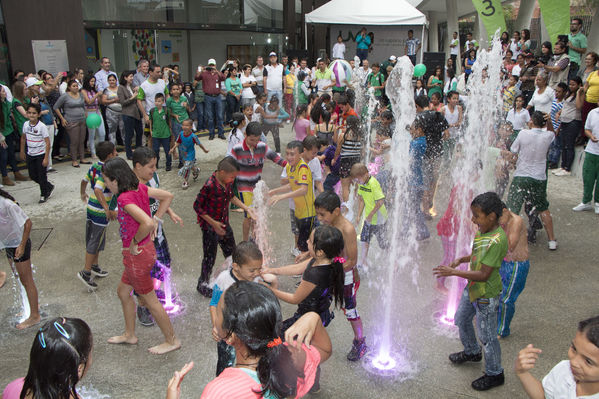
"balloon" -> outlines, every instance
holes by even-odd
[[[95,129],[99,127],[101,125],[102,121],[101,117],[97,114],[95,113],[91,113],[87,116],[86,123],[87,127],[91,129]]]
[[[350,82],[351,80],[352,69],[350,64],[347,61],[338,59],[330,63],[329,68],[332,72],[335,77],[336,81],[336,87],[345,87],[346,85],[345,81]]]
[[[414,68],[414,76],[419,77],[423,76],[426,72],[426,66],[423,64],[416,64]]]

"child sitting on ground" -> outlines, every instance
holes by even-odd
[[[47,169],[51,155],[50,142],[47,126],[39,120],[41,113],[41,105],[34,103],[29,103],[26,108],[28,120],[23,124],[20,145],[20,154],[21,160],[26,160],[27,165],[30,178],[38,184],[40,188],[40,198],[39,203],[44,203],[51,195],[54,189],[54,185],[49,182],[47,178]],[[25,145],[27,145],[27,154],[25,157]]]
[[[5,249],[8,260],[15,274],[15,268],[21,282],[26,291],[30,310],[30,317],[15,326],[18,329],[24,329],[35,325],[39,323],[41,319],[38,306],[38,292],[33,277],[30,258],[31,254],[31,245],[30,234],[32,226],[32,222],[16,202],[14,198],[4,190],[0,189],[0,249]]]
[[[206,153],[210,152],[201,143],[198,137],[192,132],[193,121],[190,119],[186,119],[182,124],[182,130],[179,134],[174,147],[170,151],[171,154],[181,145],[181,154],[184,164],[178,173],[183,179],[182,188],[187,189],[189,185],[188,180],[191,171],[193,175],[194,181],[198,178],[200,170],[196,165],[196,159],[195,146],[196,144]]]
[[[568,351],[568,359],[560,362],[543,378],[542,382],[536,379],[530,372],[535,366],[539,356],[543,351],[530,344],[519,352],[515,365],[515,371],[525,391],[530,398],[545,398],[550,399],[573,398],[596,398],[599,394],[599,386],[597,382],[599,375],[599,371],[597,367],[599,363],[599,317],[594,317],[579,322],[577,331]]]
[[[455,315],[455,323],[459,330],[459,335],[464,347],[463,351],[449,355],[449,360],[457,365],[470,361],[479,363],[482,359],[481,346],[476,339],[481,340],[485,361],[485,374],[471,383],[473,389],[481,392],[504,384],[504,373],[501,364],[501,350],[497,334],[497,309],[502,287],[499,269],[508,249],[508,242],[505,232],[499,224],[504,205],[496,193],[488,192],[476,196],[471,204],[472,221],[479,227],[472,246],[472,254],[458,259],[448,266],[439,266],[432,270],[437,277],[457,276],[468,280]],[[470,271],[456,269],[457,265],[470,261]],[[477,319],[476,334],[473,324],[474,315]]]
[[[112,192],[106,187],[102,174],[102,168],[105,162],[117,156],[115,145],[108,141],[103,141],[98,144],[96,148],[96,153],[100,160],[93,164],[81,182],[80,193],[82,201],[87,203],[86,212],[86,252],[84,269],[78,272],[77,276],[91,292],[97,288],[97,283],[93,281],[93,277],[106,277],[109,273],[99,267],[99,252],[104,250],[106,237],[106,229],[110,220],[115,220],[117,216],[114,205],[111,209]],[[86,193],[86,189],[88,182],[93,192],[89,198]]]

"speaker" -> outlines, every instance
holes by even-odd
[[[440,66],[444,72],[444,68],[446,61],[446,56],[444,52],[423,52],[423,63],[426,67],[426,73],[424,77],[426,79],[433,74],[436,67]]]

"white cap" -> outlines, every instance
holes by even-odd
[[[213,58],[209,59],[207,64],[210,65],[216,65],[216,63],[215,59],[211,59]]]
[[[270,52],[269,57],[275,56],[276,58],[277,54],[274,52]]]
[[[28,88],[35,85],[41,85],[43,82],[34,77],[30,77],[25,80],[26,87]]]
[[[391,55],[389,58],[389,60],[393,61],[397,60],[397,57],[395,55]]]

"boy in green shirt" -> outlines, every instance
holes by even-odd
[[[474,239],[471,255],[457,259],[448,266],[440,266],[434,269],[434,274],[438,277],[456,276],[467,279],[468,283],[464,291],[454,318],[459,330],[459,335],[465,350],[450,355],[448,360],[457,365],[468,361],[477,362],[482,360],[481,348],[477,340],[477,335],[483,346],[485,361],[485,374],[471,383],[474,390],[483,391],[504,384],[504,376],[501,360],[501,350],[497,334],[497,314],[502,285],[499,269],[508,249],[508,241],[505,233],[498,223],[503,211],[504,205],[498,195],[492,191],[476,196],[471,204],[472,220],[479,228]],[[456,269],[461,263],[470,262],[469,271]],[[477,319],[476,336],[473,324],[474,315]]]
[[[185,96],[181,96],[182,92],[182,86],[178,83],[173,83],[170,88],[170,96],[166,101],[166,106],[169,112],[170,124],[172,132],[171,147],[174,146],[174,142],[176,138],[182,130],[182,126],[181,125],[184,120],[189,119],[189,105]],[[179,152],[179,168],[183,167],[183,162],[181,158],[181,154]]]
[[[380,66],[377,62],[372,65],[372,71],[367,78],[368,88],[373,88],[375,97],[379,100],[382,95],[382,89],[384,89],[384,85],[385,79],[383,75],[380,71]]]
[[[150,127],[152,139],[152,148],[156,156],[158,168],[160,149],[162,147],[166,155],[166,171],[170,171],[172,160],[170,153],[171,135],[171,131],[169,125],[169,110],[164,105],[164,96],[161,92],[155,95],[155,107],[150,110],[149,115]]]

